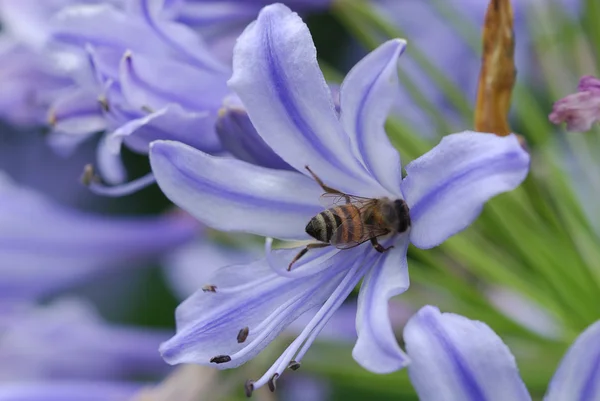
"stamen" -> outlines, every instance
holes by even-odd
[[[334,266],[337,259],[333,259],[338,253],[336,248],[321,254],[317,252],[313,252],[302,258],[302,260],[294,264],[294,268],[293,271],[288,271],[287,268],[281,268],[273,254],[272,245],[273,239],[268,237],[265,239],[265,250],[266,260],[271,270],[278,274],[280,276],[291,278],[300,278],[310,276]]]
[[[103,111],[108,113],[110,110],[110,106],[107,99],[104,95],[100,95],[97,99]]]
[[[244,327],[244,328],[240,330],[237,336],[237,341],[238,343],[242,343],[245,342],[249,334],[249,327]]]
[[[274,392],[276,388],[276,380],[278,379],[279,375],[280,374],[276,373],[269,379],[268,383],[268,387],[271,392]]]
[[[156,180],[152,172],[139,178],[124,184],[112,186],[107,186],[99,182],[92,180],[88,185],[89,189],[96,194],[111,197],[119,197],[129,195],[138,191],[156,182]]]
[[[90,186],[93,182],[97,182],[100,180],[99,179],[97,175],[95,175],[94,169],[92,164],[88,164],[84,166],[84,169],[80,179],[82,183],[86,186]]]
[[[215,285],[206,285],[202,287],[202,291],[205,292],[210,292],[215,293],[217,288]]]
[[[251,397],[254,390],[254,381],[250,380],[247,380],[245,384],[245,391],[246,397],[250,398]]]
[[[289,346],[265,374],[260,379],[255,382],[255,387],[259,387],[265,384],[270,384],[275,374],[281,375],[287,366],[288,368],[296,353],[308,348],[327,322],[353,289],[366,271],[371,265],[372,260],[365,263],[365,254],[363,257],[355,261],[353,265],[319,311],[301,333]],[[296,356],[295,361],[300,360]]]
[[[301,363],[294,360],[293,360],[289,362],[288,368],[294,371],[298,370],[301,366]]]
[[[210,362],[218,364],[230,362],[231,361],[231,357],[228,355],[219,355],[210,359]]]

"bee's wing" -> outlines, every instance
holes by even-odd
[[[375,200],[371,198],[367,198],[339,193],[324,193],[320,198],[320,203],[327,209],[337,206],[343,205],[351,203],[360,209],[364,208],[364,207]]]
[[[348,249],[359,245],[375,237],[381,236],[389,233],[389,229],[376,225],[364,224],[361,215],[367,212],[377,204],[377,199],[363,198],[352,197],[359,200],[351,203],[358,207],[346,218],[342,222],[333,232],[330,243],[339,249]]]

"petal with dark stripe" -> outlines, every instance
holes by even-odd
[[[382,255],[373,267],[369,271],[364,280],[359,293],[356,325],[358,334],[358,339],[353,351],[353,358],[365,368],[376,373],[389,373],[404,367],[409,363],[409,359],[399,346],[395,336],[389,316],[388,302],[391,297],[403,293],[409,286],[408,268],[406,257],[408,242],[408,236],[404,235],[397,238],[394,244],[395,248]],[[383,244],[387,246],[392,244]]]
[[[336,114],[330,91],[320,70],[316,58],[316,50],[308,29],[297,14],[279,3],[263,8],[256,22],[250,25],[239,38],[234,53],[234,72],[229,84],[242,100],[257,131],[264,140],[282,159],[302,173],[308,174],[304,166],[309,166],[326,184],[348,193],[370,195],[383,192],[381,186],[368,175],[364,168],[351,152],[349,139],[344,132]]]
[[[404,337],[407,352],[411,360],[408,368],[411,381],[417,392],[421,401],[531,401],[526,388],[519,375],[514,356],[498,336],[484,323],[471,320],[459,315],[448,313],[442,313],[435,307],[425,306],[410,319],[404,330]]]
[[[600,400],[600,320],[587,328],[577,339],[567,352],[562,361],[550,384],[545,401],[561,401],[565,400],[580,401],[585,401]]]
[[[397,70],[398,59],[406,47],[406,41],[399,39],[394,39],[383,44],[370,53],[349,72],[341,87],[341,121],[352,142],[352,146],[355,156],[362,162],[366,169],[394,195],[401,197],[400,185],[402,178],[400,158],[398,153],[391,144],[385,131],[384,125],[390,110],[399,90]]]
[[[230,158],[211,156],[181,143],[172,141],[156,141],[151,144],[150,159],[152,168],[159,186],[172,201],[189,212],[208,226],[225,231],[238,231],[285,239],[309,239],[304,230],[308,221],[322,210],[318,203],[321,191],[307,176],[290,171],[269,169]]]
[[[437,146],[427,153],[409,164],[406,168],[407,176],[402,183],[402,192],[409,207],[412,227],[410,234],[411,242],[419,248],[430,248],[438,245],[451,236],[463,230],[477,218],[486,201],[498,194],[515,189],[528,175],[530,156],[522,147],[515,135],[500,137],[495,135],[472,132],[464,132],[445,136]]]

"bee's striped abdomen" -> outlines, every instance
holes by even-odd
[[[340,206],[330,209],[333,215],[340,219],[343,224],[338,225],[339,229],[335,230],[333,237],[329,239],[332,244],[344,244],[362,241],[364,227],[361,218],[361,214],[358,208],[350,203],[346,205]]]
[[[336,215],[329,209],[318,214],[310,220],[306,227],[306,232],[314,238],[325,243],[329,243],[332,235],[340,224],[342,223],[342,219]]]

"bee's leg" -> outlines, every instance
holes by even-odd
[[[376,237],[372,237],[370,240],[371,243],[375,250],[381,253],[383,253],[393,248],[395,247],[393,245],[386,248],[385,248],[380,244],[379,244],[377,239]]]
[[[310,244],[309,244],[298,253],[294,258],[289,265],[287,270],[290,271],[292,267],[292,265],[308,252],[309,249],[315,249],[330,246],[330,244],[326,243],[312,243]]]
[[[346,194],[340,191],[330,187],[324,184],[324,182],[311,170],[307,164],[305,167],[308,170],[311,175],[326,193],[335,194],[337,194],[345,198],[345,200],[347,204],[351,203],[351,201],[350,197]]]

